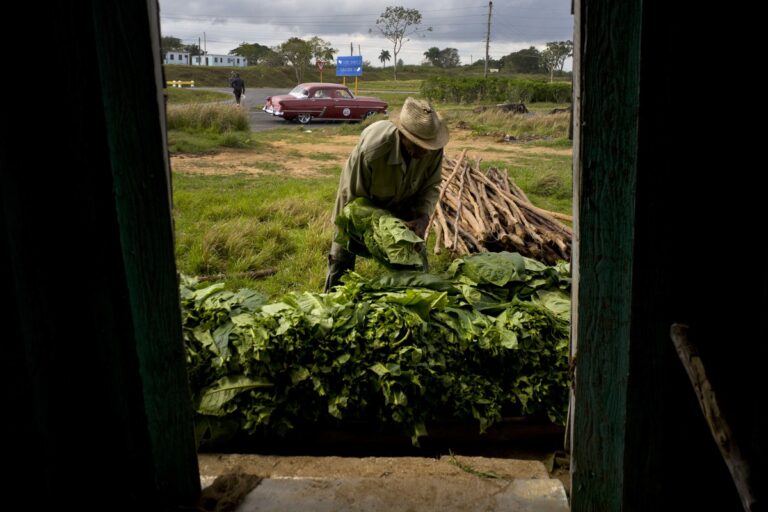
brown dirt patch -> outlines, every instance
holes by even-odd
[[[235,149],[224,149],[216,153],[200,155],[180,154],[171,156],[171,167],[174,172],[193,174],[218,174],[222,175],[278,173],[298,177],[312,178],[328,174],[327,169],[334,166],[343,167],[349,154],[357,142],[358,135],[340,135],[323,138],[322,142],[272,142],[268,149],[251,150]],[[456,158],[463,149],[468,148],[467,156],[472,160],[498,160],[503,155],[526,154],[571,155],[571,148],[553,148],[524,146],[504,141],[492,136],[479,137],[460,130],[453,130],[451,139],[446,147],[446,156]]]

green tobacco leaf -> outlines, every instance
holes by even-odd
[[[522,281],[525,273],[525,260],[519,253],[500,252],[498,253],[481,253],[468,256],[460,260],[454,261],[449,270],[454,276],[462,278],[467,282],[475,284],[492,284],[501,287],[512,281]]]
[[[310,373],[307,369],[303,367],[299,367],[291,372],[291,380],[294,385],[299,383],[309,378],[310,377]]]
[[[570,320],[571,306],[570,296],[562,291],[558,290],[538,290],[536,294],[535,302],[542,305],[559,318],[568,321]]]
[[[282,302],[278,302],[276,303],[268,304],[261,307],[262,312],[268,315],[275,315],[283,311],[293,309],[289,305]]]
[[[456,292],[454,284],[447,277],[436,274],[432,274],[414,270],[404,270],[400,271],[390,271],[377,278],[367,283],[367,287],[373,290],[386,290],[393,291],[397,289],[422,288],[426,288],[439,291]]]
[[[240,375],[242,376],[228,376],[220,378],[210,387],[202,391],[200,403],[198,407],[198,412],[205,415],[222,416],[228,413],[222,407],[239,394],[244,391],[256,388],[271,387],[271,383],[265,380],[256,380]]]
[[[216,283],[204,288],[196,290],[191,294],[194,301],[200,301],[204,300],[213,294],[223,289],[225,285],[224,283]]]
[[[425,242],[406,226],[402,220],[394,216],[387,210],[374,207],[366,198],[357,198],[346,205],[334,221],[338,227],[335,241],[351,252],[365,257],[370,256],[386,266],[394,268],[417,267],[422,266],[422,257],[417,251],[417,245]]]
[[[200,300],[191,300],[196,293],[192,279],[180,289],[183,327],[191,390],[208,416],[236,423],[245,434],[284,435],[288,430],[338,426],[338,422],[364,422],[396,429],[417,443],[425,422],[443,419],[478,422],[483,430],[505,415],[545,414],[555,422],[564,422],[568,398],[568,326],[567,308],[570,279],[562,266],[551,267],[521,259],[520,255],[500,254],[492,257],[476,255],[454,261],[453,273],[431,274],[414,271],[389,272],[371,280],[351,271],[333,293],[291,292],[276,303],[258,306],[256,296],[244,291],[234,293],[215,287],[200,294]],[[497,272],[491,263],[495,260],[505,262]]]
[[[375,373],[380,377],[381,377],[389,373],[389,369],[382,364],[381,363],[377,363],[373,365],[368,368]]]
[[[340,366],[344,364],[351,359],[351,355],[348,353],[341,355],[334,360],[333,365],[334,366]]]

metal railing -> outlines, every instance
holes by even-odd
[[[171,81],[166,81],[166,85],[169,87],[179,87],[188,86],[194,88],[195,86],[195,81],[193,80],[189,81],[173,80],[169,80]]]

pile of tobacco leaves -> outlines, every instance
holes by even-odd
[[[351,272],[332,293],[290,293],[279,302],[267,304],[255,290],[225,291],[222,283],[202,286],[193,279],[184,278],[181,288],[183,327],[191,387],[197,414],[198,438],[212,438],[224,431],[250,435],[284,435],[293,429],[338,428],[346,423],[369,422],[409,436],[416,445],[420,436],[428,435],[426,425],[431,421],[450,419],[477,423],[480,433],[505,416],[547,415],[552,422],[563,424],[567,406],[570,279],[565,262],[551,267],[511,252],[477,254],[455,260],[445,273],[434,274],[411,271],[393,271],[371,281]]]

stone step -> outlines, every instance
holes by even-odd
[[[220,489],[237,491],[246,496],[229,496],[240,503],[235,512],[410,512],[477,512],[481,511],[496,512],[567,512],[569,508],[565,488],[560,480],[550,478],[545,467],[540,461],[463,456],[421,457],[329,457],[220,454],[200,454],[199,459],[203,487],[210,486],[218,476]],[[255,475],[261,478],[255,488],[243,487],[243,475]]]
[[[264,479],[234,511],[239,512],[468,512],[569,512],[565,490],[561,482],[555,479],[519,479],[509,480],[477,478],[473,481],[464,480],[457,483],[448,477],[420,477],[411,479],[393,478],[386,479],[366,478],[324,479],[312,478],[290,478]]]

